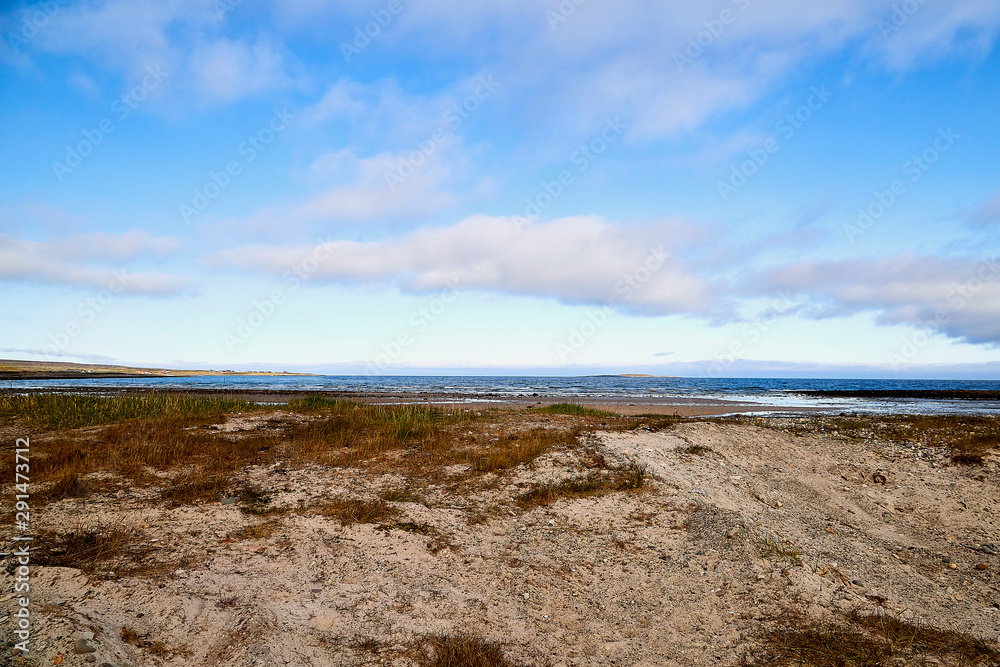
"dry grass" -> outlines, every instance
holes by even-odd
[[[884,667],[897,664],[937,664],[971,666],[1000,664],[1000,656],[996,644],[963,633],[910,623],[888,615],[865,615],[855,611],[839,622],[805,623],[799,618],[782,618],[762,633],[762,647],[744,658],[744,665],[831,667]]]
[[[25,395],[10,394],[0,395],[0,420],[23,419],[28,426],[42,430],[62,430],[113,423],[126,420],[168,417],[203,418],[218,417],[225,413],[244,412],[268,409],[248,401],[223,398],[204,398],[170,394],[164,395],[151,392],[146,394],[106,396],[53,393],[33,393]]]
[[[254,524],[249,525],[237,530],[232,531],[227,534],[227,539],[235,541],[256,540],[266,539],[274,535],[282,526],[281,522],[276,520],[270,520]]]
[[[336,499],[311,506],[304,511],[335,519],[343,525],[350,525],[360,523],[381,523],[398,517],[401,513],[383,500],[371,501],[355,498],[341,497]]]
[[[93,574],[112,571],[119,576],[156,576],[177,568],[189,566],[195,559],[191,557],[175,558],[171,560],[162,560],[156,557],[156,553],[165,553],[151,546],[139,531],[127,528],[117,522],[87,527],[80,526],[65,532],[41,531],[36,535],[32,547],[32,561],[35,565],[76,568],[87,574]]]
[[[500,412],[475,413],[465,410],[446,410],[434,407],[373,405],[320,397],[294,400],[290,406],[310,414],[307,420],[284,421],[279,433],[259,418],[240,428],[218,429],[218,423],[234,419],[217,411],[229,406],[247,407],[245,402],[194,402],[164,403],[157,397],[142,399],[153,403],[142,409],[99,408],[101,401],[139,400],[144,397],[87,397],[99,414],[114,415],[161,412],[165,416],[129,419],[84,432],[57,433],[33,442],[33,472],[39,480],[53,480],[52,486],[39,497],[40,504],[66,498],[87,496],[111,485],[108,475],[96,481],[93,473],[111,473],[110,480],[135,488],[163,486],[157,498],[170,506],[188,505],[239,493],[245,513],[264,515],[281,512],[234,489],[240,471],[251,465],[266,466],[282,460],[287,466],[378,467],[381,471],[400,474],[415,485],[447,478],[451,483],[492,473],[497,475],[532,462],[556,448],[573,448],[588,421],[566,416],[555,416],[550,427],[525,430]],[[383,497],[391,502],[421,502],[420,497],[409,489],[389,489]],[[645,419],[616,420],[614,428],[634,427]],[[455,477],[455,465],[469,466],[461,477]],[[74,409],[83,409],[82,404],[70,402]]]
[[[408,487],[393,487],[382,492],[381,496],[382,500],[389,502],[398,502],[402,503],[406,502],[419,503],[423,503],[424,499],[418,494]]]
[[[762,557],[767,558],[775,558],[787,561],[789,563],[795,565],[801,563],[801,551],[797,549],[789,543],[784,542],[772,537],[765,537],[757,542]]]
[[[173,650],[169,649],[162,641],[156,641],[150,640],[148,635],[141,635],[128,626],[123,626],[120,635],[120,639],[125,643],[141,649],[157,657],[166,658],[176,655],[190,656],[191,652],[185,649]]]
[[[563,498],[580,498],[620,491],[632,492],[643,488],[648,471],[645,466],[632,464],[614,471],[608,476],[592,472],[585,477],[566,480],[558,483],[535,485],[532,489],[518,497],[516,502],[523,509],[549,505]]]
[[[536,410],[537,413],[546,414],[557,414],[581,417],[590,417],[619,418],[618,414],[611,412],[590,408],[576,404],[568,403],[560,403],[543,407]]]
[[[511,662],[503,655],[501,644],[466,635],[440,635],[425,638],[422,643],[425,650],[418,663],[422,667],[515,667],[515,663]]]

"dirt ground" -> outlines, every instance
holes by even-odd
[[[880,612],[994,640],[1000,639],[1000,462],[994,451],[981,466],[953,466],[943,450],[842,437],[838,432],[797,429],[804,419],[764,418],[752,423],[683,422],[669,429],[587,433],[578,447],[558,450],[509,474],[491,476],[459,493],[445,484],[430,485],[407,502],[390,503],[401,513],[390,521],[344,525],[335,519],[295,511],[319,499],[346,495],[374,499],[403,480],[367,469],[288,468],[282,463],[244,470],[245,481],[271,492],[268,515],[248,513],[236,498],[175,508],[151,501],[153,490],[126,489],[84,500],[63,500],[32,516],[36,531],[116,522],[138,531],[154,560],[184,564],[151,577],[50,567],[31,569],[31,652],[14,658],[5,649],[0,664],[53,665],[223,665],[228,666],[413,664],[415,640],[428,635],[465,634],[499,642],[512,663],[535,665],[734,665],[753,652],[765,623],[781,615],[825,621],[844,611]],[[641,490],[567,499],[524,509],[515,500],[535,485],[581,476],[594,455],[614,466],[643,463],[652,475]],[[16,605],[13,560],[4,561],[0,630],[7,647],[12,647]],[[253,428],[247,418],[230,418],[227,428]]]

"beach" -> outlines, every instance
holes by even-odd
[[[858,419],[820,416],[637,417],[544,403],[426,408],[302,399],[297,403],[171,421],[177,437],[244,448],[246,458],[218,471],[226,479],[203,494],[197,471],[213,464],[197,458],[139,466],[126,473],[103,470],[74,475],[76,487],[51,494],[36,474],[39,507],[33,515],[39,565],[32,568],[32,652],[19,664],[110,665],[426,665],[464,640],[478,652],[493,650],[511,665],[635,665],[788,664],[781,628],[854,630],[875,646],[887,645],[870,618],[889,618],[946,633],[945,648],[894,644],[896,655],[961,665],[957,647],[973,642],[979,664],[995,664],[1000,614],[1000,536],[996,418]],[[153,419],[118,425],[47,430],[23,424],[3,428],[6,440],[28,436],[37,461],[76,442],[112,448],[155,439],[167,422]],[[376,446],[359,428],[349,436],[330,428],[363,413],[374,434],[389,411],[447,411],[443,425]],[[99,541],[102,532],[115,537],[106,554],[67,553],[68,534]],[[3,587],[13,590],[13,570],[8,567]]]

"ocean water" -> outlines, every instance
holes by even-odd
[[[135,378],[2,381],[0,386],[7,389],[54,388],[96,391],[121,389],[192,389],[290,391],[344,391],[374,393],[414,392],[455,395],[461,400],[475,400],[539,396],[573,398],[609,398],[627,402],[629,398],[658,399],[717,399],[759,404],[765,413],[768,406],[820,409],[831,412],[1000,414],[1000,402],[988,401],[811,397],[797,392],[820,390],[983,390],[1000,391],[1000,381],[792,379],[635,377],[603,376],[556,377],[510,376],[213,376]]]

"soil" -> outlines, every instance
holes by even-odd
[[[823,620],[852,609],[888,615],[1000,640],[1000,464],[995,449],[982,466],[954,466],[944,450],[841,437],[837,432],[805,431],[800,418],[763,418],[752,423],[684,422],[663,431],[590,432],[579,447],[556,451],[507,475],[491,475],[464,486],[442,482],[417,490],[419,502],[390,503],[401,515],[382,524],[342,525],[336,520],[300,509],[343,494],[372,500],[405,480],[370,469],[286,468],[283,463],[244,470],[244,480],[271,492],[267,516],[254,515],[234,498],[173,509],[157,501],[155,489],[122,489],[102,496],[57,502],[32,515],[34,530],[65,530],[110,523],[126,526],[163,571],[140,576],[52,567],[31,568],[31,652],[11,660],[12,665],[223,665],[227,666],[413,664],[424,636],[463,633],[498,642],[514,664],[589,665],[735,665],[754,650],[768,621],[781,615]],[[524,510],[514,501],[534,485],[582,476],[599,455],[610,465],[645,464],[651,474],[642,490],[570,499]],[[15,612],[13,560],[7,559],[0,616]],[[251,417],[230,417],[224,427],[236,432],[257,426]],[[0,622],[7,648],[13,645],[14,616]],[[93,643],[94,653],[74,653],[78,641]]]

